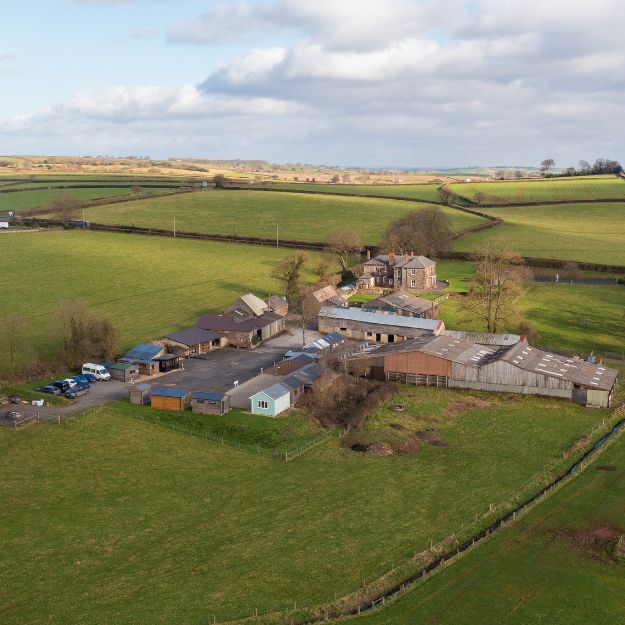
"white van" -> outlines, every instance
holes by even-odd
[[[9,222],[4,221],[0,221],[0,229],[9,229]]]
[[[104,366],[96,364],[90,363],[85,363],[82,367],[82,372],[83,374],[87,373],[92,374],[99,380],[110,380],[111,377],[110,374]]]

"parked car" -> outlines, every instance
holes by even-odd
[[[82,374],[88,373],[92,374],[99,380],[110,380],[111,377],[110,374],[104,366],[92,363],[85,363],[82,367]]]
[[[60,393],[64,393],[68,390],[69,390],[70,386],[68,382],[64,380],[58,380],[51,383],[51,386],[55,386],[55,387],[59,388]]]
[[[60,395],[62,391],[61,390],[58,386],[51,385],[47,385],[41,388],[38,390],[44,393],[55,395]]]
[[[90,373],[83,373],[81,377],[83,377],[87,382],[88,383],[92,383],[97,381],[98,380],[96,376],[94,374]],[[74,376],[77,377],[79,376]]]
[[[79,384],[89,384],[89,381],[86,376],[82,375],[75,375],[71,377],[74,380]]]
[[[72,388],[78,384],[78,383],[75,379],[71,378],[66,378],[62,381],[66,382],[69,386],[69,388]]]
[[[90,384],[78,384],[70,389],[65,393],[65,397],[70,399],[74,399],[85,394],[89,392],[90,388]]]

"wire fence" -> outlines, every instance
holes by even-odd
[[[290,462],[309,450],[332,437],[333,433],[329,431],[325,431],[292,446],[281,449],[274,449],[251,443],[236,440],[206,431],[189,428],[177,423],[170,423],[138,414],[131,414],[132,418],[142,422],[157,425],[173,431],[209,441],[220,445],[229,447],[286,462]]]
[[[596,459],[625,429],[625,421],[622,417],[625,406],[619,406],[612,415],[586,435],[591,442],[576,452],[564,453],[562,458],[555,460],[529,482],[509,500],[496,505],[491,504],[483,514],[478,514],[473,521],[463,526],[458,534],[453,534],[436,543],[432,542],[429,549],[415,553],[411,559],[397,565],[380,577],[373,580],[365,579],[358,590],[323,605],[309,606],[296,601],[286,610],[260,613],[256,607],[249,610],[249,616],[228,620],[220,620],[211,615],[209,622],[222,625],[313,625],[331,619],[357,615],[385,605],[416,585],[420,584],[462,557],[476,546],[485,542],[495,533],[529,511],[593,463]],[[574,455],[576,459],[570,464],[570,458]]]

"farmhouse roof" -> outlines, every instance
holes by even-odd
[[[371,312],[356,308],[332,307],[323,307],[319,313],[320,318],[360,322],[374,325],[398,327],[423,330],[435,333],[441,332],[444,328],[444,323],[439,320],[424,319],[420,318],[386,314],[375,312]]]
[[[166,335],[168,336],[163,337],[188,346],[196,345],[223,337],[222,334],[201,328],[196,326]]]
[[[393,264],[395,267],[416,268],[423,269],[428,267],[435,266],[436,263],[423,255],[394,255],[395,260]],[[392,263],[389,255],[379,255],[365,262],[363,266],[377,265],[388,266]]]
[[[431,309],[435,305],[432,301],[422,298],[414,296],[404,292],[395,292],[369,301],[363,304],[363,309],[376,308],[380,308],[385,306],[414,313],[419,314]]]

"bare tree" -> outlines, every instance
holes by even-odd
[[[471,285],[465,308],[467,320],[478,320],[484,323],[488,332],[496,333],[503,326],[508,327],[513,324],[516,314],[516,303],[519,297],[524,293],[529,277],[529,271],[523,264],[521,257],[501,243],[486,245],[476,258],[478,265],[476,272],[472,279]]]
[[[76,218],[78,211],[82,205],[78,199],[70,195],[65,195],[55,198],[49,206],[50,212],[56,216],[63,224],[68,224],[71,220]]]
[[[302,269],[307,259],[304,254],[293,254],[283,258],[275,267],[272,274],[272,276],[283,283],[285,295],[289,304],[289,308],[297,312],[301,307],[302,296],[300,284]]]
[[[349,255],[359,253],[362,249],[363,245],[362,240],[359,234],[352,230],[338,230],[329,234],[326,241],[326,248],[328,252],[336,256],[341,264],[342,269],[345,273],[347,269],[347,259]]]
[[[554,168],[556,164],[554,159],[548,158],[550,159],[546,159],[541,162],[541,171],[543,174],[547,174]]]
[[[586,160],[580,160],[578,166],[580,171],[583,175],[587,175],[591,172],[592,168],[591,164]]]
[[[332,176],[330,181],[334,184],[338,184],[340,181],[340,179],[339,175],[336,174]]]
[[[314,272],[318,278],[320,283],[324,283],[328,281],[332,275],[332,267],[333,263],[331,257],[326,255],[322,255],[319,260],[314,270]]]
[[[227,185],[227,179],[225,175],[221,174],[216,174],[213,178],[213,182],[215,186],[215,188],[222,189]]]
[[[118,352],[119,343],[117,332],[110,320],[103,318],[92,318],[88,325],[88,336],[90,344],[91,355],[97,360],[102,360],[107,361],[113,359]]]
[[[446,214],[438,207],[426,207],[407,214],[389,226],[384,234],[384,246],[388,251],[403,252],[413,252],[429,256],[435,256],[449,247],[452,233],[450,221]]]
[[[0,320],[0,348],[6,359],[7,368],[6,371],[10,374],[11,378],[15,378],[21,370],[29,356],[29,338],[30,322],[26,317],[18,313],[9,313]]]

